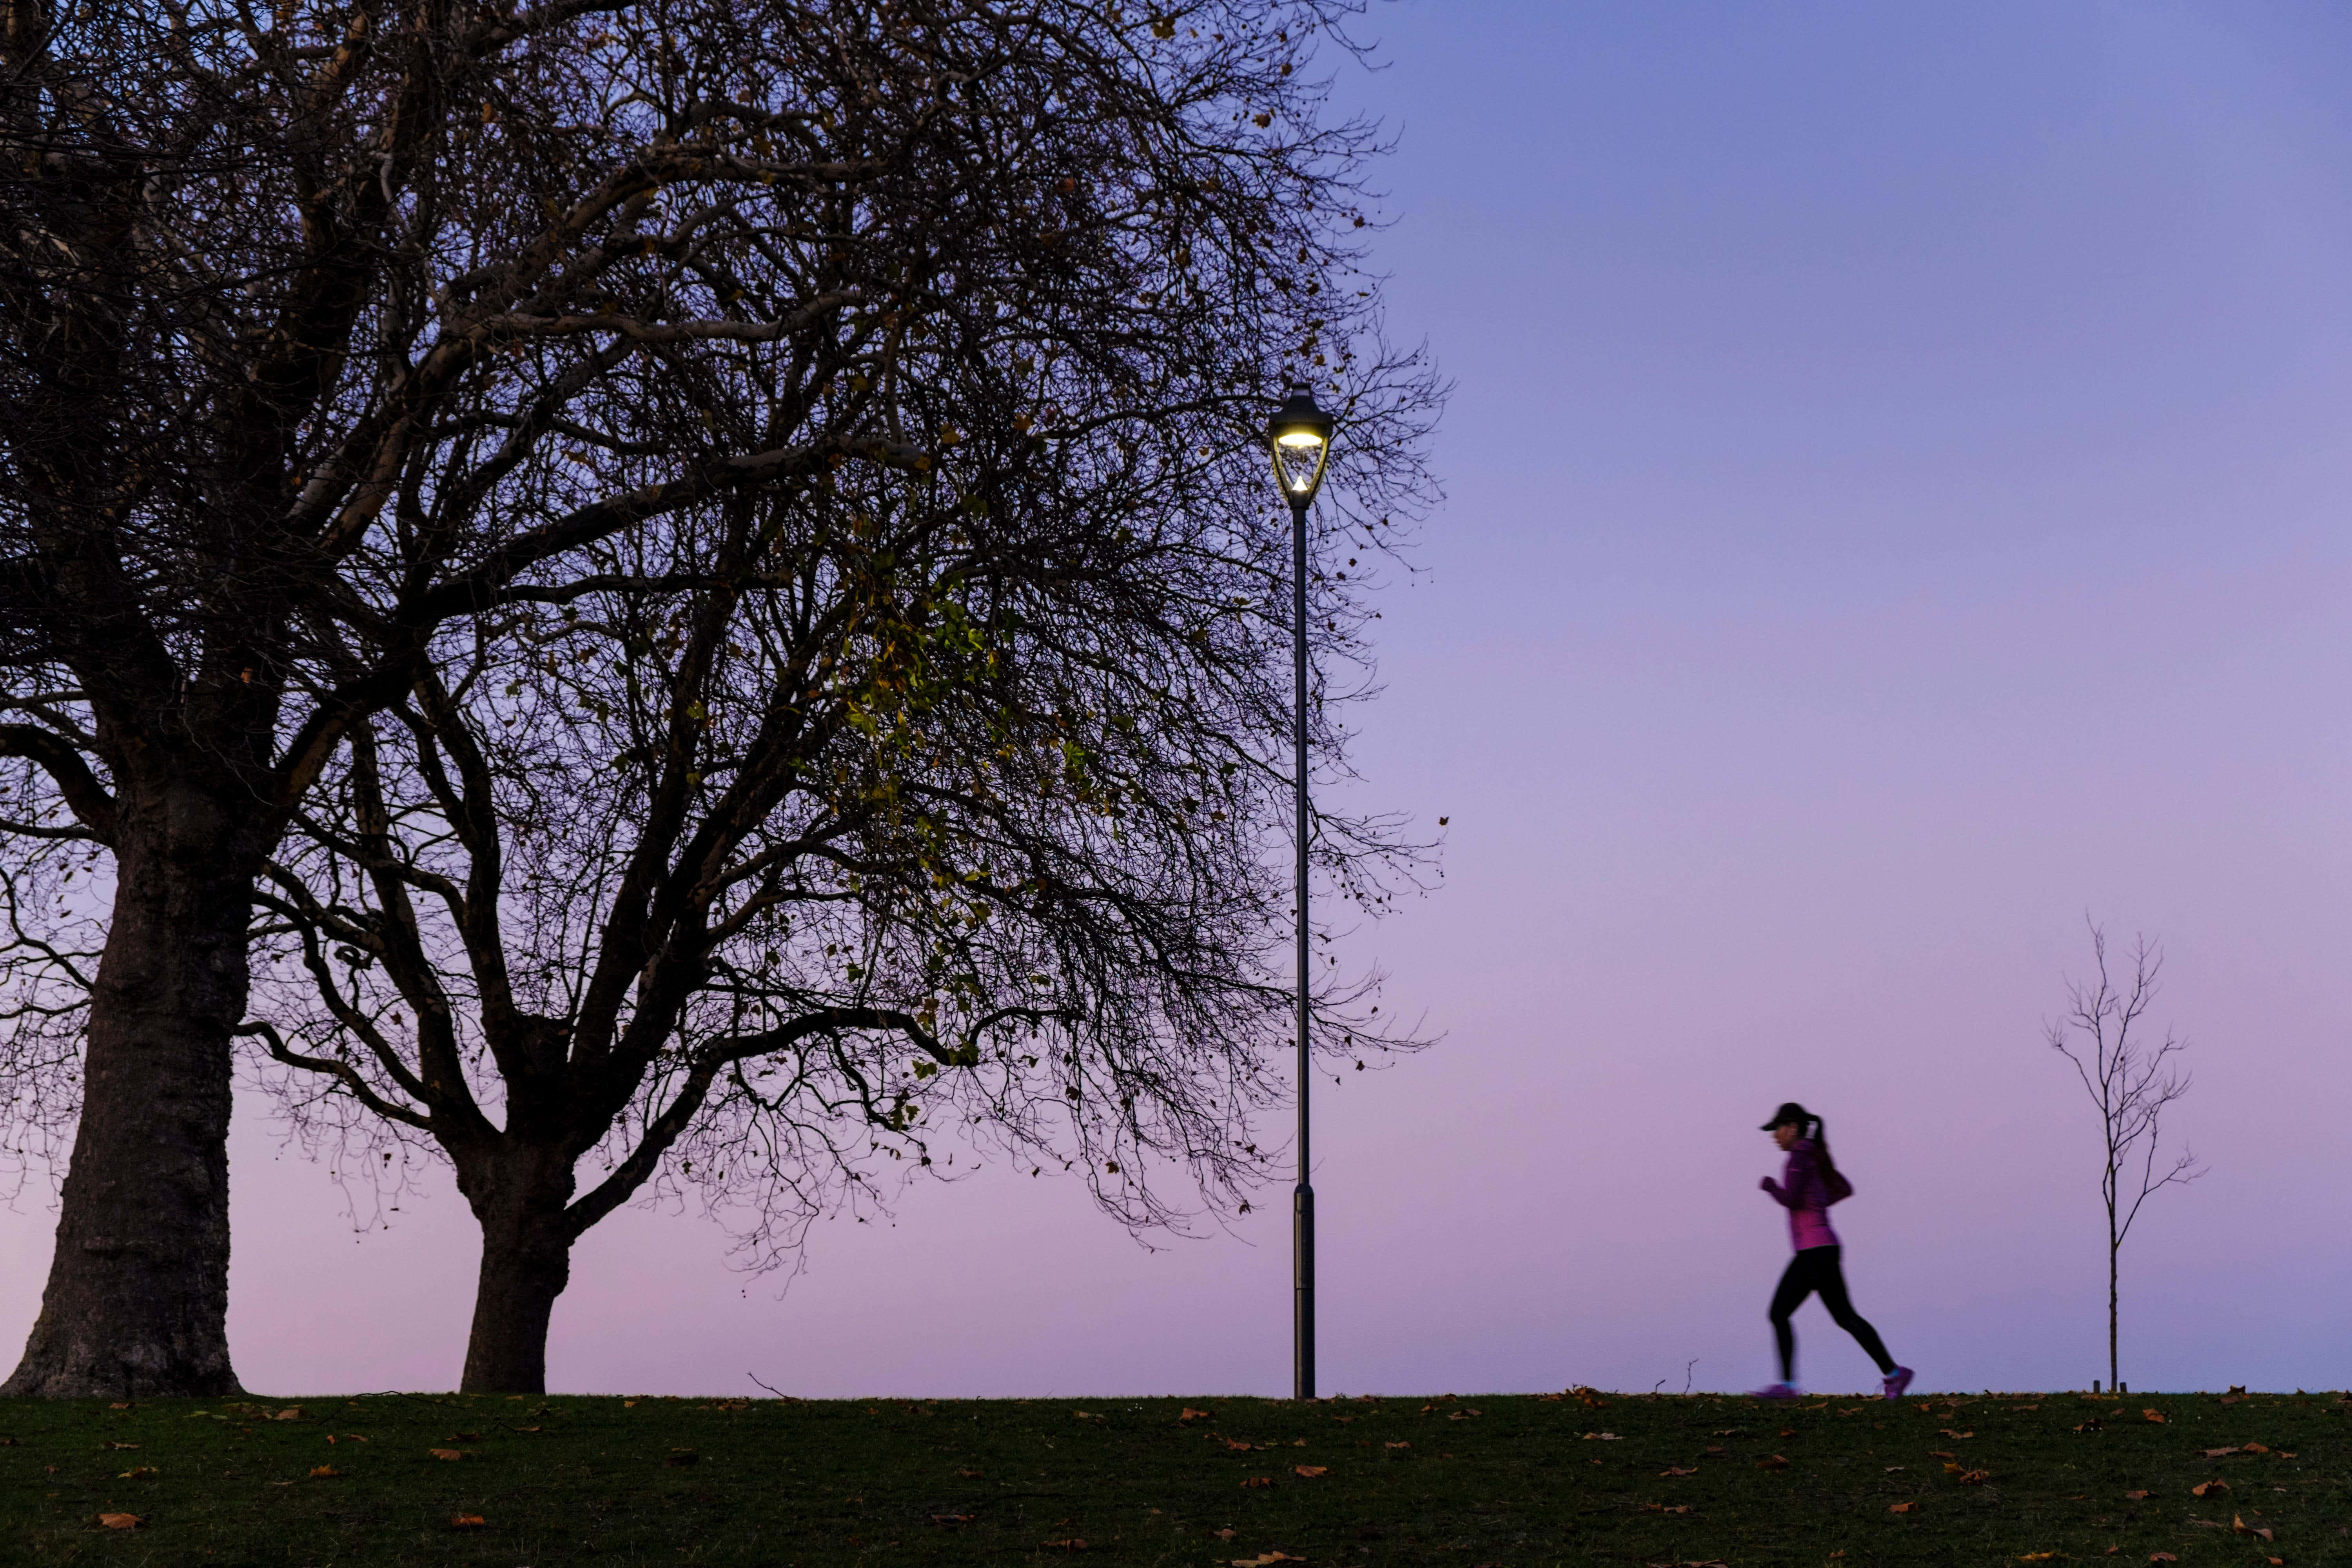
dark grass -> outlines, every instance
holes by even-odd
[[[816,1402],[391,1395],[275,1402],[0,1403],[0,1558],[11,1563],[201,1564],[932,1563],[1097,1563],[1220,1565],[1282,1552],[1317,1564],[1763,1563],[2008,1563],[2039,1552],[2138,1564],[2168,1551],[2183,1564],[2352,1563],[2352,1405],[2331,1395],[1978,1396],[1887,1403],[1849,1397],[1774,1408],[1745,1398],[1567,1395],[1291,1403],[1255,1399]],[[2273,1451],[2206,1458],[2200,1450],[2252,1442]],[[102,1529],[101,1511],[139,1515],[136,1531]],[[1947,1462],[1986,1476],[1967,1485]],[[2273,1530],[2271,1543],[2231,1526]]]

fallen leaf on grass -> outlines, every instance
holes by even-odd
[[[1889,1512],[1896,1514],[1908,1514],[1917,1511],[1920,1505],[1915,1501],[1890,1504]]]
[[[1696,1475],[1699,1471],[1695,1468],[1670,1467],[1660,1474],[1662,1478],[1684,1478]]]
[[[2159,1551],[2152,1553],[2148,1559],[2149,1563],[2171,1563],[2178,1562],[2179,1558],[2175,1554]]]
[[[1224,1439],[1226,1448],[1230,1451],[1251,1451],[1255,1448],[1265,1448],[1267,1445],[1253,1445],[1247,1442]]]
[[[317,1479],[331,1479],[340,1477],[343,1473],[331,1465],[315,1466],[310,1472],[310,1477]]]
[[[152,1466],[139,1466],[119,1474],[118,1479],[144,1479],[153,1477],[159,1474],[157,1468]]]
[[[1083,1420],[1102,1419],[1094,1414],[1081,1410],[1072,1410],[1071,1415],[1074,1419]]]
[[[1212,1412],[1186,1407],[1181,1409],[1179,1419],[1180,1425],[1192,1420],[1210,1418]]]
[[[1044,1542],[1040,1543],[1041,1549],[1072,1552],[1083,1552],[1087,1550],[1087,1543],[1083,1538],[1068,1538],[1061,1540]]]
[[[1721,1445],[1708,1445],[1703,1450],[1704,1455],[1711,1457],[1718,1457],[1725,1454],[1726,1450]]]
[[[1778,1436],[1783,1438],[1792,1436],[1796,1435],[1794,1428],[1785,1426],[1780,1429]]]
[[[2233,1533],[2252,1534],[2270,1542],[2273,1538],[2273,1531],[2271,1528],[2247,1526],[2241,1516],[2233,1514],[2231,1528]]]
[[[974,1516],[967,1514],[934,1514],[929,1516],[931,1523],[941,1525],[952,1525],[971,1522]]]
[[[1317,1479],[1328,1473],[1328,1467],[1305,1465],[1294,1466],[1294,1473],[1304,1479]]]
[[[1898,1473],[1906,1469],[1906,1466],[1899,1465],[1885,1466],[1885,1473]]]
[[[1957,1459],[1957,1454],[1950,1451],[1932,1450],[1928,1452],[1931,1457],[1948,1460]]]
[[[111,1530],[133,1530],[139,1528],[142,1522],[140,1517],[130,1513],[115,1512],[107,1512],[97,1515],[98,1521],[102,1527]]]
[[[481,1435],[478,1432],[461,1432],[451,1435],[447,1441],[451,1443],[472,1443],[479,1440]]]
[[[2143,1500],[2148,1498],[2151,1494],[2147,1489],[2135,1489],[2126,1491],[2124,1495],[2129,1500]]]
[[[1243,1489],[1272,1489],[1274,1482],[1271,1477],[1252,1477],[1244,1479],[1241,1484]]]
[[[2024,1563],[2035,1563],[2051,1561],[2059,1555],[2054,1552],[2042,1552],[2021,1554],[2018,1560]]]
[[[1251,1559],[1231,1560],[1232,1568],[1270,1568],[1274,1565],[1285,1563],[1305,1563],[1307,1559],[1278,1551],[1275,1551]]]
[[[1954,1440],[1962,1440],[1972,1438],[1974,1435],[1973,1431],[1956,1431],[1949,1428],[1939,1429],[1939,1435]]]
[[[110,1404],[110,1409],[126,1411],[133,1407],[131,1403],[123,1402]]]
[[[2272,1451],[2265,1446],[2257,1442],[2250,1442],[2242,1446],[2242,1452],[2252,1454],[2267,1454]]]
[[[483,1516],[471,1514],[458,1514],[452,1517],[451,1523],[453,1528],[460,1530],[471,1530],[486,1528],[486,1522]]]
[[[1391,1450],[1410,1449],[1410,1441],[1400,1441],[1384,1442],[1384,1448]]]
[[[2213,1492],[2225,1492],[2231,1489],[2226,1481],[2217,1479],[2196,1485],[2190,1489],[2193,1496],[2202,1498]]]
[[[2202,1456],[2209,1458],[2220,1458],[2237,1453],[2241,1451],[2237,1447],[2225,1447],[2202,1450]]]
[[[1215,1538],[1228,1542],[1234,1538],[1236,1531],[1229,1527],[1209,1532]]]
[[[299,1420],[302,1414],[300,1407],[292,1407],[279,1410],[272,1419],[279,1421]]]
[[[459,1461],[465,1457],[459,1449],[441,1447],[428,1448],[429,1455],[436,1460],[450,1461]]]
[[[106,1449],[116,1450],[129,1450],[137,1449],[141,1446],[136,1443],[108,1441],[103,1446]]]
[[[981,1469],[967,1468],[959,1470],[958,1474],[964,1479],[979,1479],[983,1473]]]
[[[1616,1441],[1620,1439],[1618,1435],[1611,1432],[1588,1432],[1581,1435],[1581,1440]]]
[[[2076,1433],[2102,1431],[2104,1427],[2103,1420],[2095,1416],[2071,1429]]]
[[[1757,1468],[1776,1470],[1785,1468],[1789,1466],[1790,1462],[1785,1457],[1775,1454],[1757,1461]]]
[[[1640,1511],[1652,1512],[1671,1515],[1686,1515],[1692,1511],[1690,1505],[1678,1505],[1671,1506],[1654,1502],[1640,1504]]]
[[[2143,1418],[2148,1422],[2158,1424],[2166,1424],[2168,1419],[2164,1414],[2155,1408],[2144,1408],[2142,1412]]]
[[[1972,1486],[1983,1484],[1990,1479],[1989,1470],[1979,1468],[1973,1469],[1953,1465],[1946,1465],[1947,1472],[1954,1475],[1960,1484]]]

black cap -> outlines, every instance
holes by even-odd
[[[1780,1126],[1793,1124],[1801,1126],[1810,1119],[1810,1113],[1798,1102],[1784,1102],[1771,1119],[1762,1125],[1759,1130],[1769,1131]]]

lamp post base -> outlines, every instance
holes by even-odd
[[[1294,1188],[1294,1399],[1311,1400],[1317,1397],[1315,1363],[1314,1195],[1311,1185],[1302,1182]]]

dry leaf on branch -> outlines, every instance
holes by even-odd
[[[113,1530],[133,1530],[139,1528],[142,1522],[140,1517],[132,1514],[121,1512],[107,1512],[97,1515],[98,1521],[103,1528]]]

